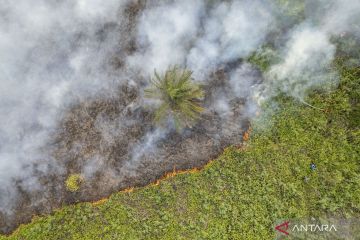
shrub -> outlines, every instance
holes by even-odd
[[[65,182],[66,189],[71,192],[75,192],[79,190],[80,187],[84,180],[83,176],[82,176],[79,174],[73,174],[69,175]]]
[[[151,79],[151,87],[145,90],[145,97],[160,100],[161,102],[160,106],[156,109],[154,120],[157,124],[163,124],[168,118],[169,115],[174,121],[176,129],[179,130],[185,127],[192,127],[195,122],[199,119],[201,113],[204,109],[200,104],[201,100],[204,96],[204,92],[200,84],[194,83],[192,76],[192,71],[185,69],[180,69],[176,66],[167,70],[164,75],[160,76],[155,69],[153,79]]]

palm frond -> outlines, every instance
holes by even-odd
[[[185,69],[181,69],[176,66],[170,68],[162,75],[158,74],[156,70],[154,72],[154,78],[150,80],[151,86],[143,92],[146,98],[160,99],[162,103],[156,110],[155,113],[154,121],[159,124],[166,120],[170,116],[174,121],[176,129],[179,130],[186,126],[191,127],[200,117],[200,115],[204,110],[200,103],[205,94],[200,84],[195,83],[191,77],[192,75],[192,71]]]

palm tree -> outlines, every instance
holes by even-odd
[[[178,131],[185,127],[192,127],[195,122],[199,119],[201,113],[204,109],[200,104],[201,100],[204,96],[204,92],[200,84],[194,83],[192,77],[192,71],[185,69],[179,69],[176,65],[166,71],[164,75],[160,76],[155,69],[154,74],[155,78],[151,80],[151,86],[145,90],[145,97],[160,100],[161,102],[160,106],[156,109],[154,120],[157,124],[162,124],[170,117],[174,120],[175,126]]]

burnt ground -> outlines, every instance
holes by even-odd
[[[35,189],[29,190],[24,188],[20,181],[17,185],[18,198],[14,201],[14,209],[6,213],[0,211],[0,232],[9,233],[22,223],[30,222],[32,216],[51,213],[55,209],[65,205],[83,201],[93,201],[105,197],[114,192],[127,188],[147,185],[174,169],[183,170],[202,166],[210,160],[219,155],[226,146],[240,143],[244,132],[249,124],[246,106],[251,100],[237,97],[229,83],[230,72],[243,64],[241,60],[220,67],[210,78],[204,87],[206,94],[203,104],[206,110],[202,115],[200,121],[192,128],[179,133],[172,129],[158,129],[153,122],[153,109],[145,104],[142,95],[143,89],[147,81],[137,78],[136,73],[133,81],[121,81],[114,90],[104,92],[86,99],[81,99],[67,109],[62,116],[49,144],[43,148],[51,158],[51,163],[46,171],[33,166],[34,171],[33,175],[38,177],[41,186]],[[128,33],[133,32],[136,16],[144,6],[140,1],[134,1],[129,6],[125,14],[128,20],[125,28],[110,24],[103,28],[112,31],[123,29]],[[120,42],[123,46],[122,52],[116,53],[110,59],[109,64],[115,69],[123,69],[125,64],[121,59],[135,51],[136,47],[135,40],[130,37]],[[67,177],[74,173],[80,173],[86,179],[77,192],[68,192],[64,183]],[[219,96],[226,96],[228,109],[224,111],[218,102]],[[261,79],[259,71],[254,79]]]
[[[16,203],[16,207],[10,215],[0,214],[0,228],[3,233],[8,233],[22,223],[30,221],[33,215],[39,215],[49,213],[54,209],[66,205],[82,201],[94,201],[107,196],[113,192],[130,187],[144,186],[154,181],[174,169],[183,170],[202,166],[222,152],[223,148],[229,145],[240,143],[243,133],[248,127],[248,121],[247,116],[242,114],[246,99],[234,98],[230,101],[231,113],[225,116],[212,107],[219,91],[226,93],[230,87],[225,84],[227,76],[224,70],[220,70],[205,87],[207,93],[204,103],[206,110],[197,124],[191,129],[185,129],[181,134],[172,129],[158,130],[153,122],[152,110],[142,102],[141,91],[136,85],[126,84],[122,85],[109,96],[99,96],[81,101],[71,107],[64,115],[53,137],[53,142],[47,147],[51,149],[51,154],[56,162],[55,167],[63,171],[54,171],[50,174],[35,170],[34,174],[38,175],[42,186],[40,190],[28,191],[19,187],[19,196]],[[86,178],[78,192],[67,192],[64,182],[71,173],[80,173]]]

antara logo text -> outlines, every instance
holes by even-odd
[[[276,226],[275,229],[276,230],[282,234],[285,235],[289,235],[289,233],[296,232],[337,232],[337,228],[332,224],[295,224],[292,226],[290,226],[290,221],[286,221],[281,224]]]

